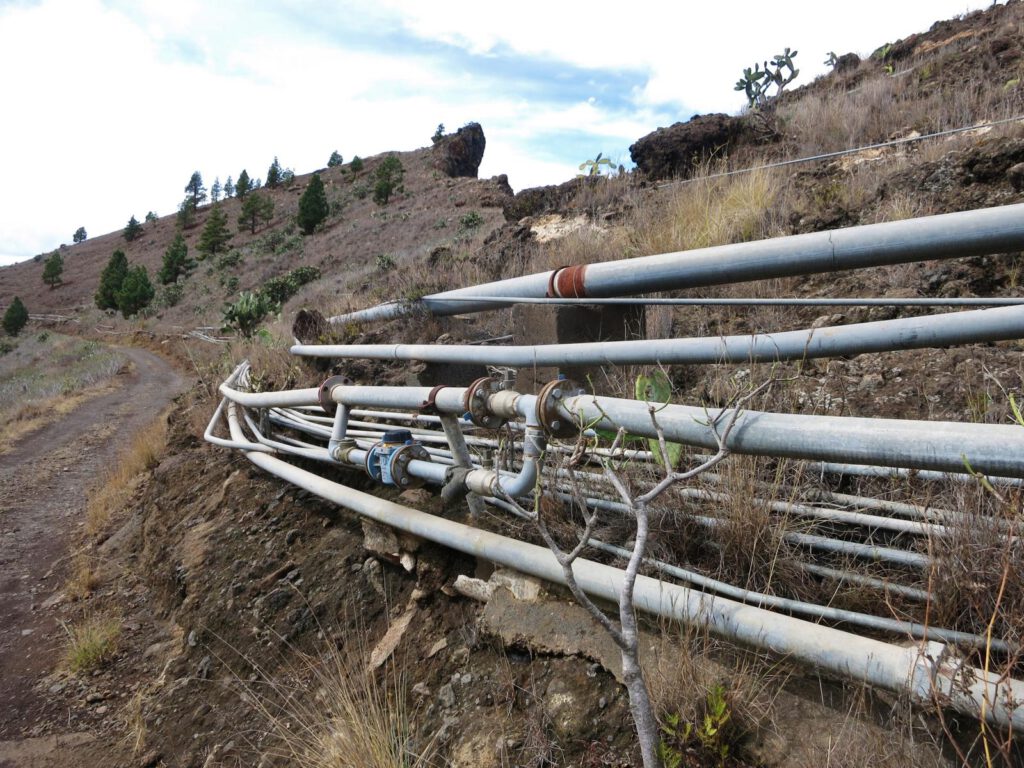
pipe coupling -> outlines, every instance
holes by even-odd
[[[490,411],[494,414],[506,420],[514,419],[518,415],[516,405],[521,394],[513,390],[501,390],[491,395],[488,399],[487,404]]]
[[[468,473],[465,480],[467,489],[471,492],[483,496],[492,496],[494,495],[498,477],[494,471],[481,469],[472,471]]]
[[[463,406],[475,425],[488,429],[498,429],[507,420],[491,412],[489,405],[490,397],[501,391],[503,383],[501,379],[496,377],[481,377],[468,386],[465,391]]]
[[[334,416],[337,409],[337,405],[332,398],[332,392],[335,387],[343,385],[350,385],[354,383],[349,377],[341,375],[336,375],[328,378],[320,385],[317,394],[319,404],[328,416]]]
[[[345,464],[351,463],[349,459],[352,452],[357,449],[357,444],[355,439],[351,438],[343,438],[334,445],[330,447],[330,455],[337,462]]]
[[[557,379],[543,386],[538,394],[536,402],[538,423],[542,426],[548,435],[558,438],[570,438],[576,436],[580,430],[574,420],[560,413],[560,406],[563,400],[580,395],[585,394],[585,390],[577,383],[569,379]]]

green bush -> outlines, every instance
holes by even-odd
[[[465,232],[476,229],[484,223],[483,217],[476,211],[470,211],[470,212],[462,216],[459,221],[461,230]]]
[[[364,164],[363,160],[357,155],[353,157],[353,158],[350,164],[350,168],[352,172],[357,173],[363,170]]]
[[[376,260],[376,267],[378,271],[383,272],[390,271],[396,267],[396,263],[394,257],[389,253],[382,253],[377,255]]]
[[[242,292],[237,301],[226,306],[223,313],[223,321],[226,328],[235,331],[247,338],[251,337],[264,318],[273,308],[272,304],[262,293]]]
[[[274,305],[279,306],[288,301],[302,286],[319,278],[321,273],[316,267],[304,266],[295,269],[285,275],[272,278],[266,281],[260,291],[263,296]]]
[[[183,296],[184,286],[182,283],[172,283],[162,287],[158,292],[154,302],[158,306],[164,308],[169,308],[177,305]]]
[[[241,252],[236,249],[219,256],[216,261],[216,268],[219,270],[223,270],[235,267],[242,263],[243,257]]]

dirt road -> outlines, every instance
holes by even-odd
[[[47,601],[61,593],[71,536],[84,514],[88,491],[112,464],[136,431],[150,423],[185,384],[166,361],[142,349],[126,348],[122,350],[134,367],[115,391],[90,400],[64,418],[22,439],[10,453],[0,456],[0,768],[27,768],[94,764],[99,750],[106,749],[89,733],[53,733],[52,725],[60,714],[37,682],[58,664],[65,635]]]

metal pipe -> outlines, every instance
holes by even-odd
[[[585,343],[489,347],[466,345],[414,345],[392,344],[354,345],[294,345],[290,352],[298,356],[395,360],[419,360],[436,363],[501,365],[514,367],[649,364],[696,364],[770,362],[839,356],[1024,338],[1024,305],[994,309],[947,313],[814,329],[737,336],[592,342]]]
[[[446,414],[440,417],[440,422],[452,452],[456,466],[466,469],[472,469],[474,465],[464,436],[459,426],[457,418],[450,414]],[[478,518],[484,512],[484,503],[481,497],[471,491],[467,496],[467,503],[472,519]]]
[[[970,474],[959,472],[942,472],[922,470],[911,470],[895,467],[884,467],[846,463],[822,462],[812,462],[808,466],[815,470],[831,474],[842,474],[859,476],[911,478],[932,481],[952,481],[977,483],[978,479]],[[1004,485],[1019,486],[1024,485],[1024,479],[994,476],[985,476],[993,485]]]
[[[892,645],[719,597],[711,598],[690,589],[641,576],[636,579],[634,601],[638,610],[676,620],[704,625],[716,634],[816,666],[832,673],[909,695],[916,701],[928,703],[937,698],[957,710],[979,718],[984,700],[984,717],[1005,726],[1024,727],[1024,682],[995,676],[981,670],[950,663],[946,647],[934,642],[908,648]],[[550,550],[414,510],[330,481],[269,455],[247,451],[245,456],[257,466],[312,493],[369,518],[439,544],[555,583],[564,584],[563,572]],[[618,601],[624,573],[616,568],[581,559],[574,564],[574,574],[581,589],[599,599]],[[229,426],[233,440],[244,441],[233,402],[228,409]]]
[[[735,453],[802,459],[863,463],[947,471],[963,469],[967,459],[976,471],[1024,478],[1024,431],[1017,426],[787,414],[744,411],[737,418],[728,446]],[[560,400],[557,409],[560,416],[572,423],[613,430],[623,427],[632,434],[657,437],[648,403],[587,395],[581,395]],[[678,405],[665,405],[657,408],[655,417],[667,440],[717,450],[718,444],[710,423],[717,417],[729,418],[729,409],[709,409]]]
[[[1024,250],[1024,204],[1011,205],[748,242],[564,268],[425,296],[417,301],[392,302],[330,318],[332,324],[386,320],[424,310],[438,316],[490,310],[502,306],[492,302],[447,300],[472,298],[476,296],[600,298],[904,263],[929,259],[945,259]]]
[[[464,301],[497,303],[506,306],[511,304],[565,306],[761,306],[812,307],[980,307],[1013,306],[1024,304],[1024,297],[953,297],[949,298],[903,297],[884,298],[874,297],[831,297],[809,298],[777,297],[628,297],[600,298],[539,298],[496,296],[474,296],[462,299],[448,297],[446,301]]]
[[[932,562],[928,555],[892,548],[791,531],[786,531],[781,534],[782,539],[789,543],[817,550],[843,554],[875,562],[882,561],[920,569],[927,569]],[[576,503],[582,503],[597,509],[604,509],[624,514],[631,514],[628,508],[621,502],[590,496],[582,498],[564,491],[555,491],[554,495],[561,500]],[[726,522],[723,518],[685,513],[685,518],[707,528],[721,528]]]

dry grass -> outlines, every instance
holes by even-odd
[[[73,558],[71,573],[66,583],[65,588],[69,596],[76,599],[86,599],[100,586],[102,580],[93,560],[82,551]]]
[[[131,495],[141,474],[155,468],[167,444],[168,416],[165,412],[134,436],[129,446],[121,455],[112,469],[103,480],[89,495],[86,508],[85,529],[86,535],[93,538],[103,531],[114,513],[121,508]]]
[[[359,766],[367,768],[419,768],[431,765],[434,754],[432,743],[417,748],[414,720],[406,692],[406,675],[401,667],[389,662],[380,677],[367,669],[362,655],[346,657],[332,650],[319,656],[302,655],[297,669],[291,674],[265,680],[266,688],[248,688],[246,695],[279,743],[267,753],[309,768],[337,768],[341,766]]]
[[[711,178],[707,176],[729,170],[726,166],[708,165],[695,175],[692,181],[675,186],[669,194],[663,210],[652,204],[638,206],[630,223],[630,242],[636,256],[707,247],[770,237],[780,233],[780,224],[773,214],[783,199],[783,175],[771,170],[757,170],[733,176]]]
[[[76,624],[63,626],[68,635],[68,644],[65,659],[70,670],[75,673],[90,672],[108,663],[116,654],[122,625],[118,618],[104,614],[95,614],[86,617]]]
[[[0,455],[10,450],[15,441],[40,428],[56,421],[95,397],[108,393],[117,386],[116,375],[126,369],[126,360],[122,354],[92,341],[85,341],[53,333],[45,332],[20,341],[13,352],[0,358]]]

